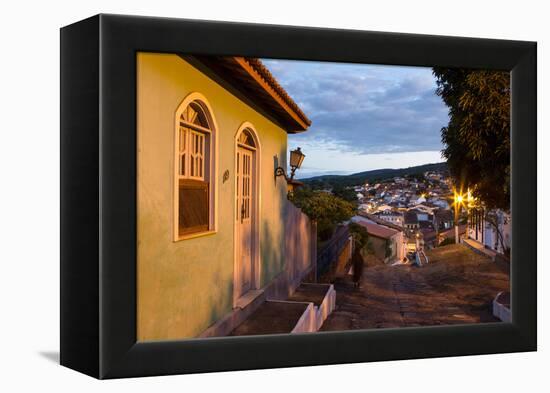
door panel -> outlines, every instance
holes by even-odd
[[[254,187],[254,152],[243,148],[239,147],[237,151],[237,187],[236,192],[237,250],[238,287],[239,296],[253,288],[253,236],[252,232],[253,228],[254,198],[253,191]]]

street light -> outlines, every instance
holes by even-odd
[[[454,196],[454,210],[455,232],[455,244],[459,244],[459,231],[458,222],[460,209],[461,207],[464,203],[464,196],[461,192],[457,192],[456,188],[453,190]]]
[[[275,177],[283,176],[288,182],[292,180],[295,174],[296,169],[300,168],[305,157],[299,146],[298,148],[290,152],[290,164],[291,170],[290,179],[287,175],[283,167],[277,167],[275,170]]]

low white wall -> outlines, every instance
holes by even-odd
[[[306,309],[298,321],[291,333],[302,333],[317,332],[317,317],[316,308],[313,303],[309,303]]]
[[[511,314],[511,310],[505,306],[499,303],[497,300],[502,293],[501,291],[495,298],[493,301],[493,315],[497,318],[501,320],[502,322],[511,323],[512,321]]]
[[[318,331],[321,327],[324,322],[328,317],[334,309],[336,304],[336,291],[331,283],[328,291],[319,307],[316,307],[316,331]]]

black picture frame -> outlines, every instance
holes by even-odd
[[[61,33],[61,364],[97,378],[111,378],[313,365],[528,351],[537,349],[536,211],[536,43],[515,41],[247,24],[102,14],[62,28]],[[506,70],[511,72],[512,112],[512,218],[514,226],[511,262],[512,323],[503,323],[316,333],[311,334],[233,337],[136,343],[136,51],[214,55],[237,55],[253,57],[417,66],[439,66]]]

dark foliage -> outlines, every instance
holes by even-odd
[[[357,195],[353,188],[345,187],[339,184],[338,184],[334,186],[332,190],[332,194],[346,201],[356,203],[357,201]]]
[[[509,210],[510,194],[510,78],[508,72],[441,68],[443,67],[434,67],[433,72],[437,81],[437,93],[449,108],[449,125],[441,129],[444,148],[443,153],[451,173],[460,183],[463,189],[470,188],[475,196],[487,207]]]
[[[337,224],[341,223],[348,220],[353,216],[355,209],[353,204],[340,198],[328,193],[319,191],[315,191],[308,187],[301,187],[295,191],[291,197],[291,201],[303,211],[307,215],[312,219],[317,221],[317,233],[321,241],[326,240],[331,236]]]

